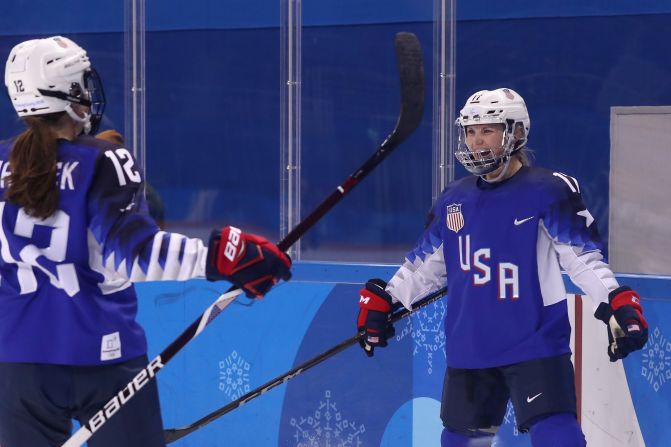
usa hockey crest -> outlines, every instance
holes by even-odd
[[[456,233],[463,228],[464,224],[464,217],[461,211],[462,204],[453,203],[447,206],[447,216],[446,221],[448,229],[452,230]]]

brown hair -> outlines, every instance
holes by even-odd
[[[58,141],[51,128],[63,117],[63,112],[34,116],[28,116],[23,119],[29,127],[17,137],[13,145],[9,159],[11,172],[5,180],[9,182],[5,194],[5,199],[24,208],[29,215],[39,218],[44,219],[50,216],[59,208],[59,191],[57,185],[57,171]]]
[[[122,135],[118,131],[111,129],[98,133],[95,137],[102,140],[122,146],[125,145]]]
[[[517,157],[524,167],[525,166],[531,166],[533,163],[533,153],[532,155],[530,148],[529,150],[526,146],[522,148],[517,152],[513,154],[513,157]]]

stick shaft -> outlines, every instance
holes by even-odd
[[[370,158],[356,171],[351,175],[309,215],[305,218],[276,245],[284,252],[292,245],[352,189],[360,181],[385,159],[387,155],[418,127],[423,113],[424,99],[424,79],[421,48],[415,35],[410,33],[397,33],[395,44],[400,75],[401,93],[401,108],[397,122],[393,131]],[[69,439],[62,447],[77,447],[87,440],[117,412],[104,411],[107,407],[121,408],[134,394],[126,400],[121,400],[119,396],[125,389],[133,388],[136,381],[146,384],[146,374],[151,381],[157,372],[164,366],[223,311],[242,291],[233,287],[227,293],[221,296],[197,319],[188,327],[122,390],[116,395]]]

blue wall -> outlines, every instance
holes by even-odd
[[[95,5],[95,11],[88,0],[68,0],[67,7],[49,0],[14,0],[3,4],[3,13],[0,17],[0,34],[5,35],[80,33],[123,31],[124,2],[105,2]],[[164,30],[250,28],[273,27],[278,26],[280,19],[280,2],[276,0],[237,0],[215,1],[199,0],[188,2],[177,0],[163,0],[159,3],[147,2],[147,30]],[[633,2],[629,0],[565,0],[561,2],[547,1],[512,0],[505,2],[492,2],[488,0],[457,1],[457,19],[463,20],[505,19],[516,18],[542,18],[656,14],[671,13],[671,0],[640,0]],[[305,26],[431,21],[433,17],[433,2],[409,0],[343,0],[331,1],[326,0],[318,2],[302,2],[303,18]],[[28,8],[41,14],[27,14]]]
[[[525,97],[531,116],[530,148],[534,150],[538,163],[575,176],[580,180],[583,194],[602,231],[606,230],[608,215],[607,211],[610,146],[610,106],[654,106],[671,104],[671,59],[661,56],[657,44],[660,30],[667,29],[671,14],[643,16],[589,17],[471,21],[459,23],[457,37],[457,99],[463,102],[470,92],[493,86],[511,86]]]
[[[279,53],[278,6],[258,1],[226,11],[212,1],[204,8],[195,8],[176,1],[174,7],[148,8],[149,31],[147,36],[148,176],[167,204],[167,221],[246,223],[273,238],[279,222]],[[457,104],[475,90],[506,85],[520,91],[526,99],[532,116],[530,147],[535,150],[537,162],[578,177],[587,202],[603,233],[607,235],[609,147],[609,107],[671,105],[671,58],[663,57],[658,43],[671,18],[671,2],[569,2],[559,7],[550,3],[490,5],[479,2],[459,2],[457,37]],[[397,30],[413,30],[423,40],[427,62],[427,85],[431,86],[431,11],[415,2],[397,0],[390,8],[356,9],[352,16],[336,15],[327,5],[317,11],[305,4],[305,23],[325,24],[333,14],[337,23],[399,21],[401,12],[419,22],[336,26],[312,26],[304,29],[304,104],[303,151],[319,151],[319,157],[305,158],[304,175],[310,174],[303,205],[307,212],[361,162],[393,125],[397,109],[393,54],[380,46],[364,47],[371,42],[389,42]],[[304,242],[316,246],[326,235],[337,242],[376,245],[393,243],[410,246],[421,229],[424,214],[431,202],[427,175],[431,156],[431,115],[429,106],[422,126],[405,146],[386,163],[384,177],[371,178],[317,229]],[[9,4],[0,18],[0,51],[6,54],[26,28],[52,34],[55,25],[81,32],[72,36],[88,48],[103,77],[110,102],[104,127],[123,128],[123,34],[91,32],[111,28],[96,19],[78,22],[69,9],[67,20],[44,23],[31,16],[20,22],[11,18],[20,16],[22,2]],[[384,74],[377,87],[358,90],[341,77],[338,70]],[[1,102],[0,111],[3,137],[21,129],[7,101]],[[392,208],[375,209],[370,199],[375,181],[387,191]],[[121,23],[123,12],[118,6],[109,12],[109,23]],[[209,206],[194,211],[193,205],[206,191]],[[64,12],[44,1],[44,8],[55,18]],[[368,216],[371,231],[361,232],[360,216]],[[168,31],[178,25],[219,28]],[[420,159],[414,166],[407,160]]]

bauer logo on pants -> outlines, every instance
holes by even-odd
[[[456,233],[463,228],[464,224],[464,217],[461,211],[462,204],[453,203],[447,206],[447,215],[446,222],[448,228]]]

